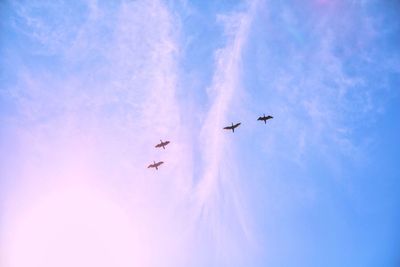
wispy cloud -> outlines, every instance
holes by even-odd
[[[235,124],[239,118],[233,118],[231,110],[236,108],[233,100],[242,89],[242,74],[241,69],[243,48],[246,44],[251,24],[257,8],[257,1],[253,1],[245,12],[237,12],[227,15],[218,15],[218,20],[223,23],[227,39],[226,46],[215,52],[215,68],[212,83],[207,90],[211,105],[206,116],[200,135],[202,149],[203,167],[203,174],[196,188],[197,212],[201,219],[208,223],[216,241],[216,249],[224,259],[234,258],[234,252],[227,248],[239,249],[240,238],[236,240],[233,235],[239,236],[239,232],[229,232],[239,230],[246,240],[251,243],[251,234],[245,216],[239,188],[234,145],[227,136],[231,134],[223,131],[221,127],[231,123],[232,119]],[[227,230],[230,223],[240,225],[239,229]],[[236,244],[230,247],[229,242]]]
[[[382,52],[372,50],[383,36],[379,32],[382,22],[379,17],[364,15],[362,3],[347,4],[329,1],[312,1],[301,8],[297,5],[271,4],[264,10],[253,30],[254,40],[251,53],[246,54],[249,58],[247,65],[249,80],[259,82],[256,88],[264,88],[255,93],[254,83],[249,85],[249,94],[256,105],[265,106],[274,111],[279,121],[279,127],[270,130],[277,134],[269,136],[265,145],[265,151],[274,151],[270,159],[279,158],[303,164],[307,160],[303,157],[309,155],[313,149],[329,162],[342,156],[355,159],[361,154],[362,147],[359,142],[353,142],[354,131],[368,124],[371,119],[379,114],[380,94],[383,84],[378,84],[377,80],[384,81],[390,72],[395,73],[394,67],[388,72],[387,65],[392,59],[381,58]],[[290,145],[281,143],[282,135],[284,140],[290,140]],[[266,30],[259,25],[265,25]],[[262,43],[269,44],[262,47]]]
[[[14,191],[7,187],[6,209],[2,213],[6,219],[1,230],[8,232],[2,240],[2,255],[8,255],[4,265],[25,266],[30,260],[39,261],[41,256],[18,258],[17,254],[31,255],[22,244],[26,241],[21,233],[30,232],[41,232],[43,238],[32,249],[39,255],[65,252],[47,250],[48,235],[57,234],[41,226],[51,214],[56,207],[48,202],[61,203],[66,212],[56,215],[67,221],[62,224],[67,228],[86,207],[99,204],[97,196],[119,208],[124,222],[113,221],[106,225],[104,231],[117,233],[119,241],[111,246],[122,246],[112,252],[122,257],[121,266],[172,266],[183,265],[186,255],[177,256],[184,248],[187,236],[183,231],[187,227],[185,216],[187,209],[184,203],[191,186],[190,160],[191,148],[185,141],[185,131],[180,122],[180,108],[175,96],[178,86],[177,67],[179,29],[175,28],[174,18],[162,1],[124,1],[115,5],[89,0],[83,7],[65,3],[65,13],[60,10],[55,20],[39,14],[53,11],[53,4],[44,2],[27,5],[13,5],[17,15],[16,31],[35,45],[30,51],[40,57],[51,58],[38,69],[25,65],[19,66],[18,81],[8,88],[6,97],[18,108],[7,119],[7,129],[13,129],[16,143],[20,144],[18,151],[12,152],[19,155],[19,171],[4,179],[11,179],[18,185]],[[154,160],[166,161],[162,171],[154,172],[145,168]],[[58,234],[62,240],[59,249],[67,252],[75,239],[65,240],[65,235]],[[173,141],[164,152],[153,147],[161,139]],[[81,217],[90,224],[97,220],[104,220],[102,213],[95,213],[93,218],[89,215]],[[85,255],[75,255],[77,260],[83,260],[93,257],[92,249]],[[72,201],[75,197],[82,201],[81,207]],[[19,223],[27,218],[33,222],[28,225]],[[72,12],[83,21],[70,21],[75,17]],[[21,201],[20,207],[15,205],[16,198]],[[125,240],[121,232],[129,231]],[[64,231],[80,231],[73,227]],[[132,254],[124,253],[130,250],[137,251]],[[28,212],[40,209],[38,214]],[[62,262],[51,263],[61,266]],[[93,201],[88,200],[92,195]]]

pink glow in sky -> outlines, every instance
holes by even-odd
[[[176,95],[178,89],[176,64],[179,34],[175,19],[161,1],[122,2],[111,22],[115,36],[105,44],[93,34],[102,22],[105,10],[100,11],[97,1],[89,1],[89,17],[79,29],[73,43],[65,48],[62,39],[69,27],[59,29],[59,37],[44,34],[47,26],[37,23],[33,37],[47,47],[65,55],[72,68],[79,68],[80,58],[91,57],[91,51],[97,51],[96,59],[108,61],[107,65],[88,69],[86,74],[79,71],[62,79],[45,73],[40,79],[30,70],[21,70],[20,88],[29,88],[30,101],[26,101],[18,94],[16,100],[23,115],[30,123],[16,128],[14,157],[18,158],[20,168],[11,170],[18,184],[9,191],[4,211],[2,262],[6,266],[20,267],[31,266],[186,266],[201,266],[215,257],[227,262],[242,258],[238,244],[251,236],[237,194],[238,187],[231,180],[224,190],[216,179],[226,157],[221,154],[222,146],[221,134],[210,128],[223,123],[223,118],[232,95],[225,92],[236,82],[230,78],[236,75],[242,47],[247,37],[251,14],[236,14],[225,24],[228,29],[233,22],[238,28],[229,33],[234,39],[217,57],[219,72],[224,72],[222,79],[216,76],[212,89],[219,95],[213,109],[208,117],[201,135],[206,144],[202,152],[206,167],[198,185],[193,184],[192,153],[192,129],[182,123],[182,113]],[[218,214],[222,203],[218,196],[221,189],[232,204],[223,207],[227,213],[223,218]],[[159,172],[145,168],[153,161],[163,160],[168,163],[161,166]],[[160,138],[173,141],[165,150],[153,148]],[[15,4],[15,10],[28,19],[26,6]],[[245,230],[244,238],[236,241],[231,232]],[[227,230],[226,222],[238,229]],[[234,174],[228,171],[224,179]],[[103,81],[92,77],[105,77]]]

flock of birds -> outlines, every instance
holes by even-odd
[[[161,148],[161,146],[164,150],[165,148],[170,142],[171,141],[162,141],[161,139],[159,144],[155,145],[155,148]],[[153,163],[148,166],[147,168],[154,168],[157,170],[159,169],[157,168],[165,162],[161,161],[160,161],[156,163],[154,160]],[[262,121],[266,124],[267,120],[269,120],[273,118],[274,117],[269,115],[267,116],[266,117],[264,113],[262,117],[261,115],[257,120]],[[241,123],[239,122],[240,123],[233,124],[233,122],[231,126],[227,126],[222,129],[228,130],[232,130],[233,133],[235,130]]]

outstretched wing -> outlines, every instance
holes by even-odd
[[[155,165],[151,164],[146,168],[150,168],[155,167],[153,166]]]
[[[232,126],[228,126],[223,128],[224,129],[226,129],[231,130],[232,128]]]
[[[156,164],[157,167],[164,163],[165,162],[161,161],[157,163]]]
[[[260,120],[261,121],[265,120],[265,117],[260,117],[256,120]]]
[[[233,128],[239,127],[238,126],[242,123],[238,123],[234,125]]]

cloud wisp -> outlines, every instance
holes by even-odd
[[[119,266],[181,266],[186,259],[184,251],[187,235],[181,231],[187,228],[185,217],[187,210],[184,203],[191,185],[189,165],[181,165],[191,153],[190,148],[185,142],[185,129],[181,126],[179,104],[176,100],[178,42],[179,29],[175,29],[174,18],[163,2],[156,1],[123,1],[118,4],[90,1],[83,7],[65,3],[65,12],[56,11],[57,18],[40,16],[56,10],[51,2],[33,2],[29,5],[12,4],[15,15],[13,26],[17,34],[34,44],[26,54],[39,58],[37,69],[21,60],[15,68],[17,78],[2,94],[16,109],[2,114],[2,121],[7,121],[6,131],[13,132],[11,150],[18,170],[10,165],[6,169],[7,177],[2,177],[1,181],[14,181],[5,188],[5,207],[2,211],[1,236],[1,253],[4,266],[43,266],[47,255],[53,255],[46,264],[54,266],[92,266],[105,266],[117,257]],[[167,161],[162,171],[156,172],[146,169],[147,163],[160,159]],[[160,138],[174,141],[166,151],[153,148]],[[73,248],[82,241],[88,249],[84,254]],[[72,12],[83,21],[71,21]],[[50,30],[57,39],[45,38]],[[54,239],[57,245],[49,249],[48,244]],[[23,244],[33,244],[40,234],[40,239],[31,247]],[[65,212],[56,212],[58,204]],[[111,254],[99,253],[103,248]],[[72,256],[63,262],[69,251]],[[115,219],[106,219],[114,214]],[[88,208],[94,211],[85,213]],[[103,237],[96,241],[98,235]]]
[[[242,238],[248,242],[252,241],[251,234],[245,214],[239,188],[238,171],[236,167],[234,143],[226,135],[232,134],[223,131],[222,127],[231,123],[234,114],[235,104],[234,98],[242,91],[241,75],[242,53],[247,41],[251,24],[257,8],[258,1],[252,1],[247,11],[218,16],[219,21],[223,23],[227,39],[225,47],[216,51],[214,75],[212,79],[212,83],[207,90],[210,102],[200,135],[200,140],[203,163],[203,170],[201,178],[196,187],[196,216],[207,224],[214,236],[216,249],[221,257],[225,259],[232,258],[238,260],[235,256],[236,249],[240,249],[240,244]],[[238,224],[229,229],[229,223],[233,225]],[[243,236],[237,239],[233,236]]]

